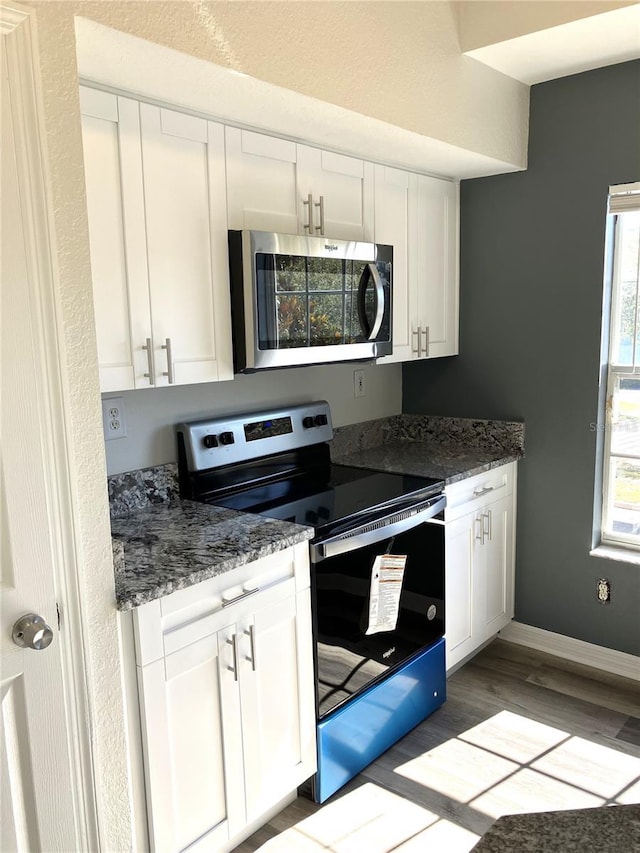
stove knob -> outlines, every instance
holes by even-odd
[[[208,449],[218,447],[218,440],[216,435],[210,434],[204,437],[203,442],[204,446]]]
[[[307,416],[303,418],[302,424],[305,429],[313,428],[314,424],[314,418],[311,416]]]
[[[235,440],[233,432],[229,431],[228,432],[224,432],[220,434],[220,443],[223,445],[230,445],[235,443]]]
[[[316,426],[322,426],[327,425],[328,421],[327,416],[326,414],[318,414],[317,416],[316,414],[314,421]]]
[[[307,524],[315,525],[318,521],[318,517],[317,513],[312,510],[307,510],[305,514],[305,520]]]

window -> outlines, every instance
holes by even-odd
[[[640,284],[639,279],[640,257],[640,183],[609,188],[609,237],[610,255],[608,262],[611,278],[610,326],[608,332],[607,385],[606,393],[603,468],[602,543],[640,549]]]

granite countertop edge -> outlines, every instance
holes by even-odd
[[[112,545],[114,564],[116,610],[125,612],[223,574],[312,538],[313,528],[243,512],[199,505],[194,510],[192,502],[176,500],[161,507],[156,506],[133,513],[126,518],[113,521]],[[213,520],[207,528],[210,542],[192,541],[180,529],[180,517],[186,510],[191,515],[184,529],[188,532],[199,521],[207,526],[206,514],[213,514]],[[156,529],[143,538],[137,532],[155,522]],[[163,532],[161,524],[176,515],[174,532],[168,524]],[[220,528],[220,544],[215,544],[216,528]]]
[[[312,538],[314,534],[313,528],[243,512],[171,498],[130,512],[124,517],[112,519],[112,543],[114,563],[116,609],[127,611],[225,573],[254,561]],[[456,446],[445,448],[409,438],[369,448],[336,454],[332,461],[336,463],[375,470],[436,478],[450,485],[520,459],[523,453]]]

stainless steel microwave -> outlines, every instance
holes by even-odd
[[[252,372],[257,370],[343,361],[371,360],[392,352],[392,246],[254,231],[229,231],[229,253],[235,372]]]

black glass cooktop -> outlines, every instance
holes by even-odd
[[[382,472],[334,464],[322,469],[295,475],[278,480],[252,486],[221,497],[209,493],[207,501],[218,505],[312,526],[318,531],[339,526],[341,522],[381,514],[386,508],[391,510],[436,494],[444,489],[444,482],[434,479]]]

